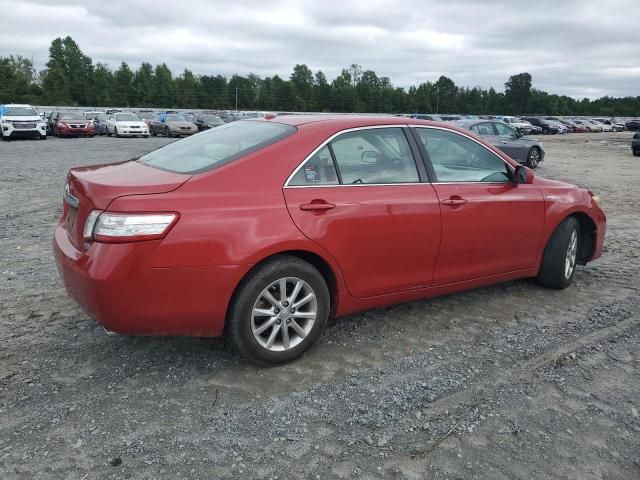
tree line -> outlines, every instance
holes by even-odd
[[[114,70],[104,63],[94,63],[70,36],[53,40],[49,49],[49,59],[44,69],[37,72],[31,60],[19,55],[0,57],[0,103],[27,103],[41,105],[100,107],[112,106],[199,109],[234,109],[253,110],[334,112],[512,114],[640,116],[640,96],[617,98],[607,96],[593,100],[586,98],[580,99],[548,93],[533,87],[531,74],[527,73],[512,75],[505,84],[504,91],[456,85],[452,79],[442,75],[436,82],[427,81],[407,89],[394,86],[389,78],[355,64],[345,69],[331,82],[321,70],[314,73],[306,64],[296,64],[288,80],[277,75],[262,78],[255,74],[226,76],[220,75],[196,75],[187,68],[176,76],[164,62],[155,66],[145,61],[135,70],[124,61]]]

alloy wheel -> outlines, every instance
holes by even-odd
[[[251,317],[251,329],[254,339],[265,349],[271,351],[285,351],[295,347],[303,341],[312,329],[317,317],[318,303],[315,293],[310,285],[305,281],[295,277],[284,277],[275,281],[262,291],[253,305]]]
[[[571,277],[575,268],[577,255],[578,237],[577,231],[573,230],[570,237],[567,248],[565,259],[565,263],[564,274],[566,279],[572,278]]]

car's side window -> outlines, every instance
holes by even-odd
[[[437,129],[417,128],[418,136],[425,148],[436,175],[436,182],[511,182],[512,175],[511,170],[506,162],[488,149],[473,140],[455,132]]]
[[[484,122],[477,124],[473,125],[470,129],[475,133],[481,136],[492,136],[496,134],[491,123],[489,122]]]
[[[334,185],[339,183],[338,178],[329,148],[325,146],[308,160],[297,172],[290,181],[288,185],[295,186],[326,185]]]
[[[335,138],[331,144],[343,184],[377,184],[416,183],[420,181],[417,167],[408,142],[402,129],[392,127],[388,128],[363,129],[345,133]]]
[[[496,130],[498,135],[502,137],[513,138],[517,138],[517,136],[515,132],[512,127],[503,124],[498,122],[497,122],[493,124]]]

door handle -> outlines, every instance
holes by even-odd
[[[329,210],[335,208],[336,205],[322,200],[313,200],[312,202],[300,205],[300,209],[304,211],[324,211]]]
[[[457,205],[462,205],[467,203],[468,201],[465,199],[458,197],[451,197],[451,198],[443,200],[441,204],[454,206]]]

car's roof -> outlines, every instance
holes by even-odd
[[[33,109],[33,106],[28,104],[15,104],[9,103],[11,104],[1,104],[5,107],[32,107]]]
[[[252,120],[250,121],[262,121],[280,123],[297,127],[311,124],[326,125],[330,124],[340,129],[356,128],[365,126],[423,124],[426,125],[443,125],[443,122],[438,122],[405,117],[399,117],[388,115],[325,115],[319,114],[317,115],[283,115],[272,118]],[[444,124],[449,126],[452,124]]]

